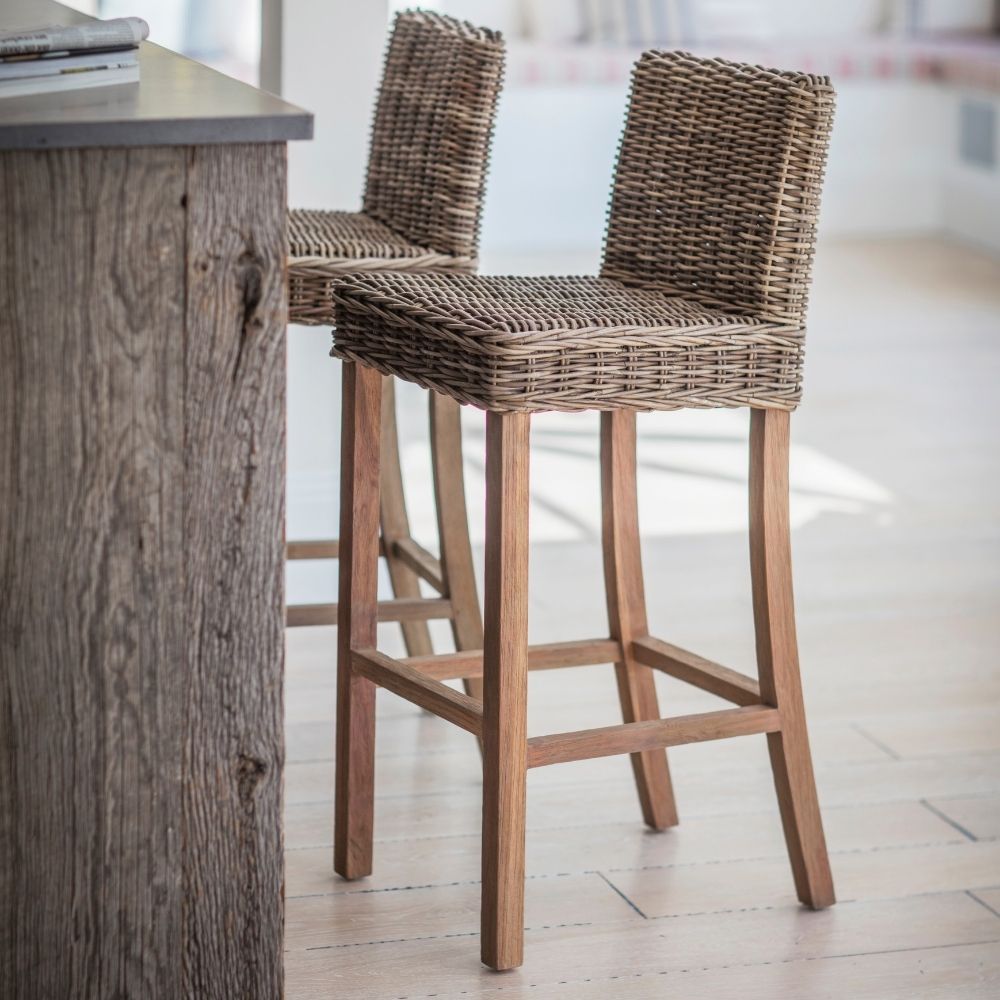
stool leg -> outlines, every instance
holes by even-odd
[[[624,721],[628,723],[661,718],[652,670],[636,662],[630,651],[631,640],[648,635],[638,522],[636,470],[636,417],[633,411],[616,410],[601,413],[601,461],[602,535],[606,595],[611,638],[619,640],[623,644],[624,660],[615,665],[618,688]],[[652,828],[661,829],[678,824],[678,820],[666,752],[659,750],[633,754],[631,760],[644,820]]]
[[[382,376],[375,370],[347,361],[343,365],[339,584],[334,859],[335,870],[347,880],[370,875],[372,866],[375,707],[375,685],[352,669],[351,650],[376,647],[377,607],[380,410]]]
[[[527,690],[527,623],[529,414],[487,412],[485,611],[483,755],[482,895],[481,956],[484,964],[498,970],[514,968],[523,962],[523,934],[527,741],[526,718]]]
[[[432,459],[442,574],[444,579],[446,592],[452,603],[451,627],[456,650],[482,649],[484,634],[468,527],[468,517],[464,485],[460,407],[455,399],[430,391],[430,424]],[[481,700],[483,689],[482,679],[468,677],[464,683],[467,694]]]
[[[421,596],[419,578],[413,570],[396,557],[394,546],[395,541],[411,537],[406,509],[399,449],[394,388],[395,384],[393,376],[384,376],[381,415],[381,479],[380,522],[387,566],[394,596],[401,598],[417,598]],[[407,654],[413,656],[433,654],[433,648],[427,621],[400,622]]]
[[[768,746],[786,841],[799,900],[817,910],[833,903],[835,898],[812,767],[799,670],[792,589],[788,492],[789,415],[786,411],[755,409],[751,411],[750,455],[750,554],[757,656],[762,700],[780,710],[782,731],[768,735]]]

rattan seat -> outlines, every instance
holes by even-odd
[[[617,280],[597,277],[514,277],[380,274],[358,277],[340,285],[335,297],[339,306],[334,353],[485,408],[498,410],[646,409],[762,405],[792,408],[800,395],[803,334],[800,325],[726,312],[669,292],[629,286]]]
[[[335,282],[346,274],[371,271],[400,270],[466,271],[474,269],[475,261],[471,257],[448,254],[411,242],[387,225],[362,212],[297,209],[290,211],[288,218],[290,314],[292,321],[306,325],[328,324],[332,321],[333,305],[332,292]]]
[[[384,268],[390,261],[395,268],[404,259],[416,260],[436,253],[432,249],[411,243],[389,227],[361,212],[333,211],[298,209],[290,211],[288,224],[289,256],[300,267],[311,258],[319,258],[333,266],[342,265],[342,270],[362,270]]]

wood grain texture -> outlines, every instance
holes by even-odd
[[[563,733],[549,734],[529,739],[528,766],[535,767],[627,753],[645,752],[653,749],[754,734],[776,732],[780,725],[778,711],[768,706],[757,705],[704,713]]]
[[[377,629],[377,579],[378,575],[380,427],[382,376],[373,370],[353,363],[343,363],[341,467],[339,593],[339,622],[337,632],[337,697],[334,868],[343,878],[354,879],[370,874],[372,863],[375,717],[375,684],[353,669],[353,649],[375,648]]]
[[[530,415],[487,413],[486,486],[485,625],[483,723],[483,788],[481,958],[484,964],[496,970],[517,968],[523,960],[525,833],[527,753],[528,503]]]
[[[456,650],[482,649],[484,640],[483,618],[481,613],[469,532],[469,525],[464,482],[460,406],[456,400],[432,391],[429,395],[431,454],[444,591],[452,603],[451,629]],[[468,677],[463,681],[467,695],[482,700],[483,684],[479,678]]]
[[[387,566],[394,596],[404,599],[419,599],[421,594],[419,576],[407,562],[400,559],[395,546],[396,541],[410,538],[410,530],[406,507],[400,459],[395,400],[394,379],[385,375],[382,392],[380,490],[380,524]],[[399,620],[408,656],[428,655],[434,652],[426,620]]]
[[[738,672],[659,639],[648,636],[633,641],[632,646],[634,655],[638,661],[687,683],[739,705],[751,705],[761,701],[759,685],[757,681]]]
[[[393,545],[396,557],[408,566],[423,580],[439,593],[445,591],[445,586],[440,561],[411,537],[397,539]]]
[[[371,648],[353,652],[352,661],[356,672],[382,687],[475,735],[479,736],[482,726],[482,708],[478,701],[445,685],[439,681],[430,678],[402,662]]]
[[[6,153],[0,156],[0,217],[4,222],[0,291],[0,721],[5,752],[0,758],[0,993],[5,997],[230,996],[272,998],[282,991],[282,775],[285,161],[283,145]]]
[[[621,656],[622,645],[615,640],[605,639],[577,640],[533,645],[528,648],[528,671],[556,669],[612,662]],[[433,656],[408,658],[402,661],[428,675],[440,680],[462,678],[478,678],[483,676],[483,651],[478,648],[449,654],[438,654]]]
[[[601,458],[602,543],[606,598],[611,639],[621,642],[623,649],[622,659],[614,664],[623,720],[630,723],[661,718],[652,670],[635,659],[631,646],[632,640],[648,635],[638,522],[636,452],[636,417],[633,411],[615,410],[601,413],[600,454]],[[654,830],[677,825],[678,819],[665,749],[649,749],[630,756],[644,822]]]
[[[780,709],[782,731],[768,735],[768,746],[786,841],[798,897],[804,903],[818,909],[833,904],[835,896],[815,784],[801,687],[793,601],[788,496],[789,413],[783,411],[752,409],[751,414],[749,483],[750,555],[757,657],[762,701]]]
[[[377,622],[423,622],[434,619],[444,619],[450,616],[452,606],[450,600],[443,598],[416,598],[396,598],[379,601],[376,612]],[[339,618],[339,604],[314,604],[292,605],[287,608],[286,621],[288,627],[306,627],[338,624]]]

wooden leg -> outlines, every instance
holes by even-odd
[[[451,625],[456,650],[482,649],[484,635],[469,534],[462,459],[462,443],[459,404],[454,399],[431,391],[430,395],[430,427],[433,471],[442,573],[445,584],[445,593],[452,601],[453,614]],[[482,700],[483,684],[480,678],[467,678],[464,682],[466,694]]]
[[[354,879],[371,874],[372,864],[375,712],[375,685],[352,669],[351,650],[376,647],[378,544],[380,410],[382,376],[374,370],[355,363],[343,363],[339,592],[338,631],[336,767],[334,868],[343,878]]]
[[[602,533],[606,595],[611,638],[621,640],[626,658],[615,665],[618,688],[624,721],[628,723],[660,718],[653,671],[637,662],[630,653],[631,640],[648,636],[638,523],[636,468],[636,417],[633,411],[618,410],[601,413],[601,461]],[[652,828],[661,829],[676,825],[678,821],[666,753],[663,749],[630,755],[644,820]]]
[[[498,970],[514,968],[523,962],[523,934],[527,742],[526,719],[527,687],[527,612],[529,415],[521,413],[487,413],[487,466],[485,594],[482,881],[481,957],[484,964]]]
[[[768,735],[768,745],[785,836],[798,897],[804,903],[816,909],[833,904],[835,898],[812,767],[800,679],[793,603],[788,502],[789,413],[782,411],[755,409],[751,410],[750,459],[750,552],[757,654],[762,701],[779,709],[782,731]]]
[[[394,380],[391,376],[384,376],[381,415],[381,478],[380,520],[386,560],[393,592],[397,598],[417,598],[421,597],[419,576],[395,555],[394,541],[410,538],[410,528],[406,510],[400,459],[395,403]],[[411,621],[401,623],[405,647],[409,656],[433,654],[433,648],[427,621]]]

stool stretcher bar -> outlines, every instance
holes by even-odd
[[[779,731],[781,727],[778,709],[759,704],[743,707],[657,720],[651,720],[528,738],[528,768],[606,756],[637,753],[691,743]]]
[[[310,560],[339,559],[339,539],[330,540],[294,540],[286,543],[286,560]],[[379,538],[379,555],[384,558],[385,552],[384,540]]]
[[[444,598],[399,598],[389,600],[379,601],[377,607],[377,621],[382,622],[402,622],[446,619],[452,616],[452,601]],[[326,604],[292,605],[287,607],[286,622],[287,627],[330,625],[338,625],[338,603]]]
[[[622,657],[622,646],[616,639],[591,639],[533,645],[528,648],[528,670],[542,670],[618,662]],[[440,680],[479,677],[483,677],[483,650],[465,650],[455,653],[403,658],[399,661],[417,669],[426,676]]]
[[[413,539],[408,537],[395,540],[392,546],[394,554],[440,593],[444,593],[444,583],[440,560]],[[286,546],[286,560],[316,560],[339,559],[339,538],[330,540],[300,540],[288,542]],[[384,538],[379,539],[379,555],[384,558],[387,554]]]
[[[652,637],[644,637],[632,641],[630,648],[633,656],[639,663],[665,673],[740,706],[759,705],[762,701],[758,682],[754,679],[666,642]],[[623,658],[622,643],[613,639],[586,639],[529,646],[528,652],[528,669],[532,671],[620,662]],[[441,680],[483,676],[483,650],[466,650],[457,653],[410,657],[400,660],[427,676]]]
[[[638,662],[741,706],[757,705],[762,701],[758,682],[752,678],[659,639],[647,636],[632,641],[632,653]]]
[[[780,716],[777,708],[757,703],[737,708],[528,738],[528,768],[604,756],[637,753],[690,743],[780,731]],[[441,669],[437,677],[410,664],[417,661],[454,660],[459,656],[470,662],[476,654],[466,653],[398,660],[373,649],[352,651],[352,668],[365,678],[477,736],[482,734],[483,712],[482,703],[445,685],[442,680],[457,676],[453,670]],[[620,644],[610,640],[589,640],[580,642],[560,643],[529,647],[535,658],[535,669],[570,665],[569,661],[597,652],[603,662],[621,653]]]
[[[479,701],[453,689],[398,660],[374,650],[354,650],[351,655],[351,662],[354,670],[377,685],[388,690],[479,737],[482,733],[483,715],[482,705]]]

